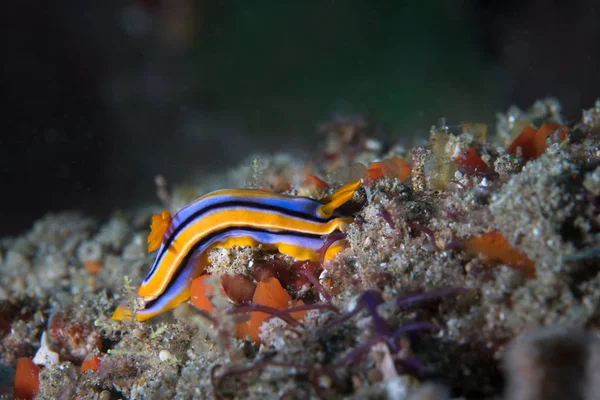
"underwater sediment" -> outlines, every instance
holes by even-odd
[[[593,399],[599,396],[600,339],[600,102],[582,113],[582,119],[569,125],[561,119],[559,103],[549,98],[524,111],[513,107],[499,117],[495,129],[479,123],[448,125],[443,121],[431,128],[430,136],[411,148],[408,143],[381,141],[369,121],[359,117],[338,118],[320,126],[324,143],[313,161],[282,154],[252,158],[234,170],[222,172],[195,185],[176,185],[171,192],[160,179],[155,204],[117,212],[109,221],[97,221],[76,212],[48,214],[21,236],[0,239],[0,394],[28,398],[152,399],[163,398],[269,399],[273,398],[394,399],[504,398],[509,399]],[[254,188],[270,193],[310,197],[326,204],[338,187],[360,180],[360,185],[339,211],[352,221],[331,240],[323,233],[324,253],[329,245],[344,244],[335,257],[300,260],[263,244],[214,246],[206,254],[209,264],[192,286],[192,300],[147,321],[110,319],[117,305],[124,304],[135,313],[145,307],[135,293],[156,257],[148,252],[148,228],[153,215],[171,215],[196,198],[218,188]]]

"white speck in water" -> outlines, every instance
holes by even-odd
[[[405,381],[400,377],[395,377],[385,381],[385,389],[387,393],[387,399],[405,399],[408,395],[408,389]]]
[[[163,362],[167,361],[173,358],[172,354],[168,351],[166,350],[161,350],[159,353],[159,359]]]
[[[45,332],[41,335],[40,346],[33,359],[34,364],[48,367],[55,364],[59,363],[59,354],[53,351],[49,347],[49,343]]]

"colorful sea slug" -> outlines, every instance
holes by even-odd
[[[148,238],[148,252],[158,249],[154,263],[139,288],[138,295],[145,301],[145,308],[136,312],[136,319],[142,321],[164,313],[190,298],[190,282],[203,274],[208,263],[208,251],[213,248],[230,248],[234,246],[256,246],[260,244],[264,250],[275,250],[300,260],[319,261],[321,251],[325,251],[324,260],[331,259],[341,250],[343,243],[339,240],[329,246],[324,246],[327,236],[335,232],[344,232],[354,218],[340,214],[336,209],[351,199],[360,185],[359,181],[344,186],[322,201],[304,197],[291,196],[250,189],[215,191],[204,196],[179,210],[172,219],[167,211],[153,217],[152,230]],[[119,305],[111,318],[118,320],[131,318],[130,310],[124,305]]]

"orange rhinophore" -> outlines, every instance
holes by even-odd
[[[468,147],[461,152],[454,160],[456,163],[465,167],[469,170],[475,172],[484,173],[488,170],[488,165],[483,161],[477,152],[473,147]]]
[[[525,127],[523,130],[511,144],[508,149],[508,153],[515,154],[520,147],[522,157],[527,161],[538,158],[546,149],[546,139],[551,135],[558,131],[558,137],[561,142],[566,139],[566,135],[569,133],[569,128],[560,124],[552,122],[548,122],[542,124],[538,130],[531,127]]]
[[[164,210],[159,214],[153,215],[151,225],[151,231],[148,237],[148,252],[154,251],[158,249],[162,243],[166,232],[172,220],[172,218],[168,210]]]
[[[483,260],[493,264],[504,264],[522,271],[526,277],[531,278],[535,277],[535,263],[520,252],[512,247],[500,232],[487,232],[477,236],[472,237],[467,240],[465,250],[473,256],[480,256]]]

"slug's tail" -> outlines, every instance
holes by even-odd
[[[352,198],[354,194],[358,189],[360,185],[361,181],[360,180],[355,182],[347,184],[338,189],[334,193],[323,200],[323,205],[319,207],[318,212],[321,216],[326,218],[330,217],[337,208],[344,204]]]

